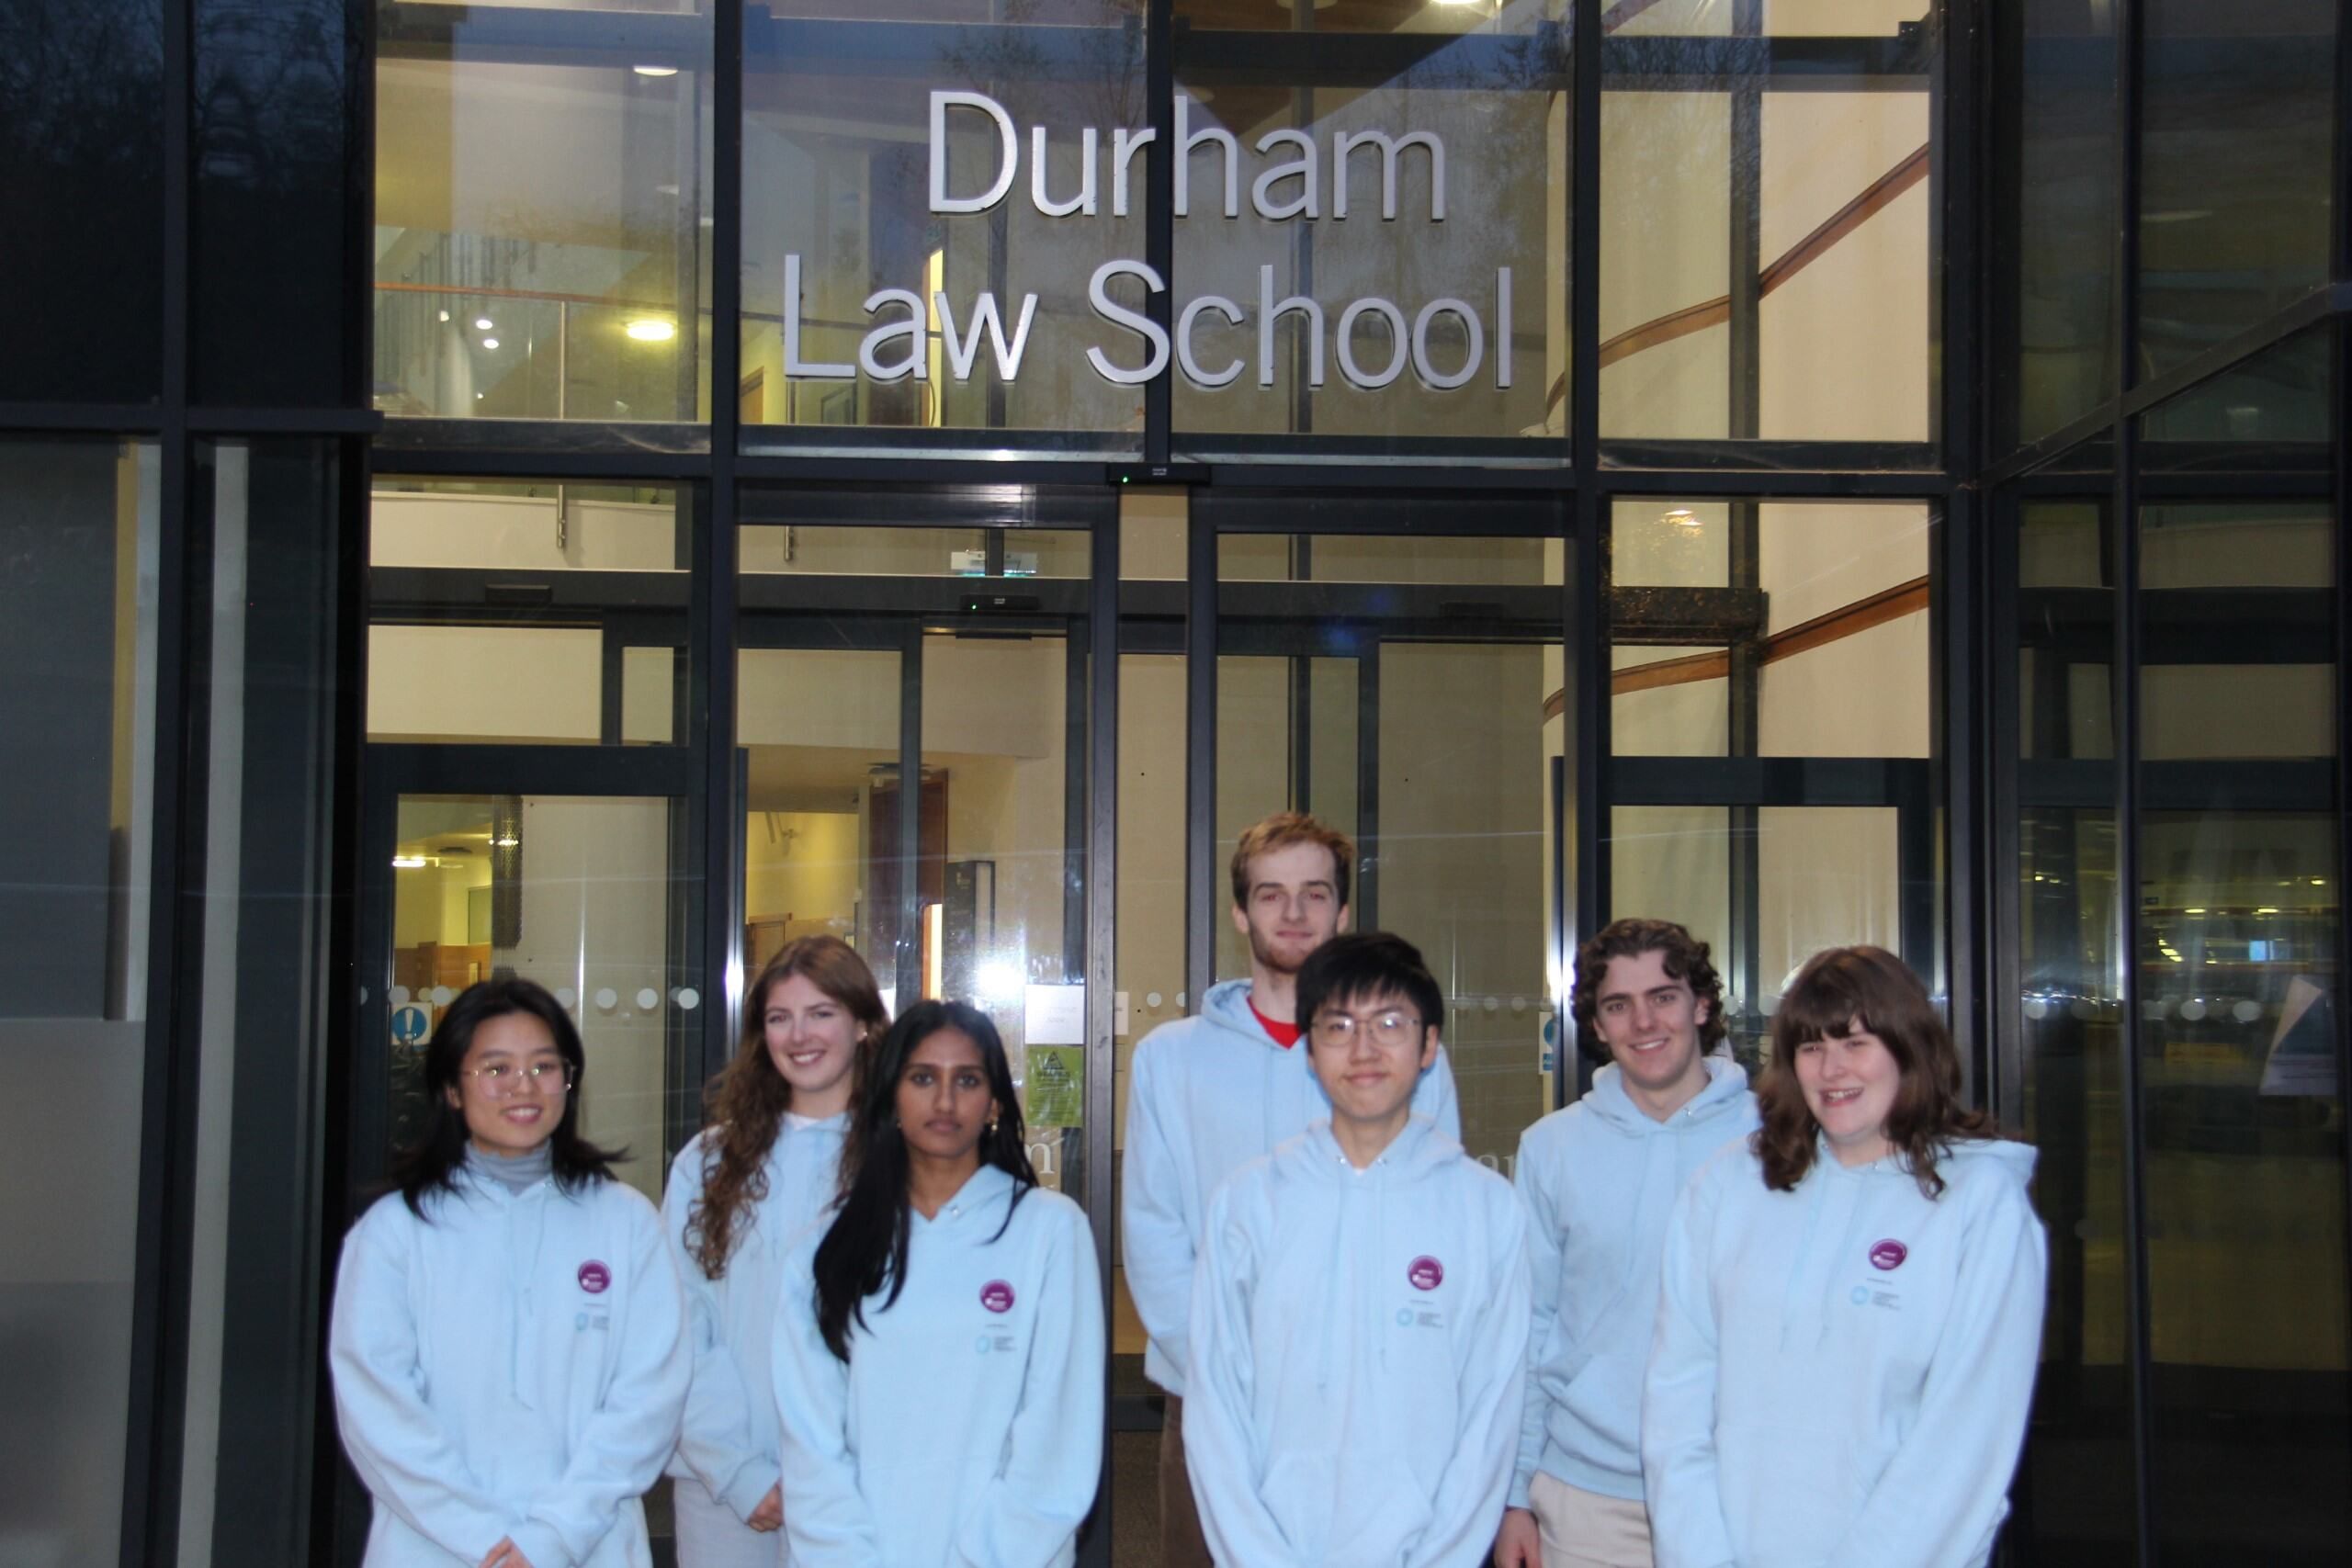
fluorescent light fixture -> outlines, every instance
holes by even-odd
[[[494,847],[508,849],[517,847],[519,840],[514,837],[511,835],[493,840]]]
[[[424,856],[416,854],[396,854],[390,862],[395,869],[404,870],[424,868],[428,863]]]
[[[1688,528],[1695,528],[1702,525],[1701,520],[1693,510],[1679,508],[1662,513],[1660,519],[1663,523]]]
[[[635,73],[650,78],[668,78],[678,74],[678,68],[671,66],[650,64],[638,64],[632,67]]]
[[[672,341],[676,334],[675,326],[670,321],[653,319],[642,319],[629,321],[625,330],[628,337],[638,342],[657,343]]]
[[[944,992],[944,903],[933,902],[923,906],[927,951],[923,962],[926,998],[940,998]]]

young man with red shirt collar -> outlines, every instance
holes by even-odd
[[[1182,1425],[1193,1276],[1211,1196],[1230,1173],[1330,1116],[1330,1103],[1297,1042],[1295,980],[1307,957],[1347,926],[1355,848],[1349,837],[1305,814],[1285,812],[1269,818],[1245,831],[1232,858],[1232,919],[1250,943],[1250,976],[1212,986],[1195,1014],[1155,1029],[1137,1047],[1133,1059],[1122,1175],[1123,1251],[1129,1291],[1149,1337],[1146,1371],[1169,1395],[1159,1468],[1164,1568],[1207,1568],[1208,1556],[1183,1459]],[[1459,1113],[1448,1064],[1442,1047],[1418,1081],[1410,1104],[1449,1138],[1459,1139]]]

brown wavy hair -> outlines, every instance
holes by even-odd
[[[794,976],[804,976],[849,1012],[862,1028],[852,1056],[853,1103],[889,1020],[872,973],[858,953],[839,937],[820,934],[793,940],[766,964],[746,994],[740,1049],[707,1088],[702,1194],[690,1208],[683,1239],[707,1279],[722,1278],[746,1213],[767,1195],[766,1160],[791,1101],[792,1088],[777,1070],[764,1042],[764,1012],[771,989]],[[856,1164],[856,1149],[844,1145],[840,1168],[844,1177]]]
[[[1769,1189],[1792,1191],[1810,1171],[1818,1156],[1819,1125],[1807,1103],[1795,1067],[1798,1046],[1865,1030],[1882,1041],[1901,1071],[1894,1100],[1884,1124],[1887,1140],[1904,1156],[1923,1194],[1932,1200],[1944,1190],[1937,1162],[1957,1139],[1995,1139],[2002,1136],[1992,1116],[1962,1103],[1961,1064],[1951,1037],[1920,981],[1894,954],[1871,945],[1823,950],[1806,962],[1782,998],[1772,1021],[1772,1048],[1758,1087],[1761,1127],[1751,1138]]]
[[[1575,961],[1570,1009],[1583,1053],[1597,1063],[1609,1064],[1612,1054],[1597,1029],[1597,1005],[1609,963],[1615,958],[1634,958],[1651,952],[1660,953],[1666,976],[1689,984],[1696,1000],[1707,1003],[1707,1016],[1698,1025],[1697,1035],[1701,1055],[1713,1054],[1727,1035],[1721,975],[1712,964],[1710,946],[1680,924],[1661,919],[1628,918],[1614,921],[1578,947]]]
[[[1351,836],[1304,812],[1285,811],[1271,815],[1242,832],[1228,867],[1235,908],[1248,908],[1251,862],[1255,857],[1303,844],[1317,844],[1329,852],[1334,862],[1334,892],[1340,907],[1349,906],[1357,850]]]

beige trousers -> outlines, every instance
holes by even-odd
[[[1651,1536],[1645,1507],[1641,1501],[1614,1498],[1581,1490],[1538,1470],[1531,1483],[1531,1505],[1538,1524],[1544,1568],[1653,1568]]]

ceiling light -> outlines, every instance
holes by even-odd
[[[438,311],[438,319],[440,322],[446,323],[451,320],[450,312],[446,310]]]
[[[420,854],[395,854],[390,863],[395,869],[417,869],[424,867],[427,863],[425,857]]]
[[[666,78],[678,75],[678,68],[671,66],[648,64],[637,64],[631,68],[637,74],[651,78]]]
[[[670,321],[653,319],[642,319],[629,321],[625,330],[629,339],[649,343],[668,342],[676,336],[676,328]]]
[[[1683,508],[1676,508],[1661,514],[1660,521],[1669,525],[1694,529],[1702,525],[1700,519],[1693,510]]]
[[[500,340],[494,337],[487,337],[482,340],[482,345],[485,349],[495,350],[500,346]]]
[[[517,847],[519,840],[514,836],[510,835],[496,839],[492,841],[495,848],[509,849]]]

